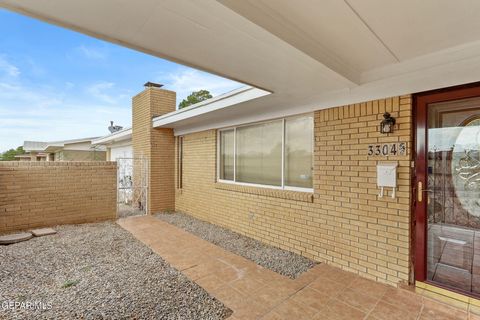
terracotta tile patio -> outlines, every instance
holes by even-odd
[[[445,319],[480,319],[472,310],[456,308],[404,289],[399,289],[368,280],[325,264],[320,264],[293,280],[257,265],[253,262],[225,250],[176,227],[150,216],[122,218],[117,222],[176,268],[198,284],[234,311],[230,319],[346,319],[352,320],[359,319],[379,320],[388,319]]]

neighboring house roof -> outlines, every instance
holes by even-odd
[[[102,137],[99,137],[92,141],[93,146],[94,145],[104,145],[109,144],[115,142],[131,140],[132,132],[132,128],[125,128],[123,129],[118,131]]]
[[[32,141],[24,141],[23,147],[25,151],[43,151],[46,147],[48,144],[48,142]]]
[[[83,138],[67,140],[59,141],[44,142],[40,141],[24,141],[23,148],[26,152],[53,152],[58,150],[62,148],[67,144],[79,143],[84,142],[90,142],[99,137],[91,137],[89,138]]]

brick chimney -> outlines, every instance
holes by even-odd
[[[138,158],[142,157],[148,160],[148,198],[147,213],[152,214],[160,211],[175,210],[175,196],[174,175],[175,137],[174,139],[173,129],[167,129],[163,128],[155,129],[152,126],[152,118],[171,112],[176,111],[176,93],[172,91],[161,89],[161,85],[151,82],[147,82],[143,91],[132,98],[132,143],[134,158]],[[134,172],[134,181],[136,175]]]

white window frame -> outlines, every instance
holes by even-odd
[[[314,120],[314,116],[311,112],[306,114],[302,114],[286,117],[250,123],[222,128],[217,130],[217,168],[216,181],[220,183],[232,184],[239,185],[256,187],[280,190],[314,193],[314,188],[308,188],[289,186],[285,185],[284,177],[285,175],[285,131],[286,127],[285,123],[287,119],[303,116],[311,116]],[[236,132],[237,128],[278,121],[282,120],[282,138],[281,181],[281,186],[277,186],[243,182],[236,182]],[[233,180],[228,180],[220,179],[221,167],[220,169],[221,145],[220,141],[221,132],[226,131],[233,131],[234,138],[233,149],[234,147],[233,161]],[[312,164],[314,157],[314,145],[315,141],[314,132],[314,127],[312,133]],[[313,174],[313,167],[312,169],[312,176]]]

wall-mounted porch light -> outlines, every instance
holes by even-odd
[[[386,112],[383,115],[384,119],[381,121],[380,126],[380,133],[387,134],[387,133],[391,133],[393,132],[393,128],[396,122],[395,118],[391,117],[390,113]]]

